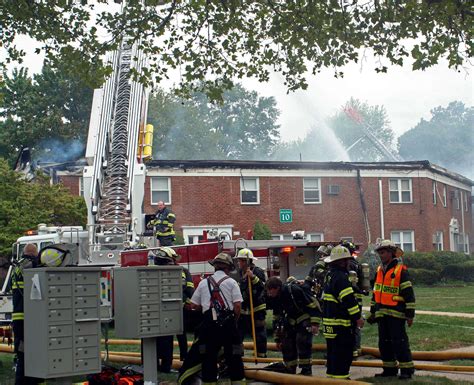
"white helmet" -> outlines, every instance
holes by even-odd
[[[392,240],[388,239],[378,239],[375,245],[375,251],[378,251],[382,249],[388,249],[393,250],[394,254],[395,252],[396,257],[401,257],[404,253],[402,249],[395,244]]]
[[[331,252],[330,256],[325,258],[324,261],[326,263],[330,263],[339,260],[350,258],[352,258],[352,256],[350,252],[346,247],[340,245],[336,245],[331,251]]]
[[[252,262],[256,262],[258,259],[255,257],[254,256],[252,250],[251,250],[247,248],[242,248],[244,249],[239,250],[237,254],[234,258],[235,259],[240,259],[249,260]]]

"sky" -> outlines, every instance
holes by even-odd
[[[474,103],[474,65],[459,70],[449,69],[446,61],[423,71],[411,71],[411,63],[407,62],[403,67],[388,66],[388,73],[376,73],[374,69],[374,59],[368,54],[363,62],[349,64],[343,68],[344,77],[335,79],[333,69],[323,69],[317,76],[307,75],[309,86],[307,90],[287,93],[282,76],[275,73],[267,84],[263,85],[254,79],[245,79],[242,83],[245,87],[256,91],[262,96],[274,96],[281,114],[279,119],[281,138],[286,141],[302,138],[311,127],[323,123],[334,114],[352,97],[365,101],[370,105],[383,105],[386,109],[393,129],[397,137],[416,125],[421,118],[430,119],[430,110],[438,106],[447,106],[451,101],[459,100],[471,107]],[[42,58],[34,53],[35,41],[27,37],[21,37],[18,41],[19,46],[25,49],[27,53],[24,63],[33,73],[41,70]]]

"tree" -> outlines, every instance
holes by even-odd
[[[254,77],[262,81],[268,80],[271,70],[283,74],[289,91],[307,87],[305,77],[307,72],[317,73],[322,67],[333,67],[337,76],[341,76],[341,68],[349,62],[357,61],[362,49],[369,48],[380,60],[376,71],[386,71],[388,64],[401,65],[406,58],[412,56],[414,69],[423,69],[435,64],[443,57],[447,58],[450,67],[459,68],[473,55],[471,32],[473,13],[471,2],[464,0],[351,1],[339,1],[231,0],[189,1],[166,0],[126,1],[122,11],[114,2],[103,0],[96,2],[80,1],[29,1],[3,0],[0,11],[0,24],[3,28],[0,43],[6,52],[5,64],[20,60],[24,53],[15,45],[17,36],[24,33],[41,43],[38,51],[43,51],[52,63],[65,63],[82,77],[96,83],[101,81],[111,70],[101,62],[102,55],[117,48],[124,31],[133,39],[138,41],[151,61],[149,70],[142,74],[141,80],[146,83],[153,79],[158,84],[169,76],[171,69],[180,68],[182,85],[186,84],[191,88],[205,88],[212,97],[219,97],[222,88],[230,88],[235,78]],[[407,39],[414,42],[411,51],[407,46]]]
[[[393,130],[391,128],[385,108],[382,106],[371,106],[357,99],[351,98],[342,109],[331,118],[329,124],[332,129],[348,153],[351,161],[376,161],[389,160],[384,154],[365,134],[364,127],[367,129],[386,147],[394,153],[396,153]]]
[[[21,178],[20,174],[13,171],[8,165],[6,161],[0,158],[0,257],[10,255],[12,244],[29,229],[35,228],[40,223],[45,223],[49,225],[85,225],[87,216],[86,205],[83,198],[71,194],[66,188],[59,184],[50,185],[48,179],[39,175],[34,183],[30,183]]]
[[[92,89],[85,86],[64,67],[54,68],[48,64],[43,67],[42,73],[30,77],[27,70],[23,68],[13,70],[11,75],[5,74],[3,84],[0,84],[0,137],[0,156],[13,162],[17,155],[17,150],[23,146],[33,148],[36,157],[55,161],[69,160],[68,155],[75,149],[83,150],[86,137],[92,102]],[[77,152],[76,157],[82,155]]]
[[[271,240],[272,238],[272,234],[270,228],[265,224],[258,221],[254,224],[253,233],[253,239],[256,240]]]
[[[445,107],[439,106],[431,110],[431,119],[427,120],[421,119],[419,123],[414,127],[400,136],[399,141],[400,155],[409,160],[418,160],[425,159],[443,166],[470,176],[474,176],[473,171],[474,155],[473,157],[474,139],[473,131],[474,123],[474,107],[466,107],[461,101],[454,101]]]
[[[189,100],[184,100],[174,94],[160,90],[150,99],[148,121],[155,126],[154,143],[154,151],[156,159],[266,159],[271,155],[273,148],[279,138],[279,127],[276,122],[279,114],[274,97],[261,97],[254,91],[249,91],[238,85],[232,89],[224,92],[222,104],[212,103],[205,94],[198,92],[191,94]]]

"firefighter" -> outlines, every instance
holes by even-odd
[[[332,249],[330,256],[325,259],[325,262],[329,264],[329,270],[325,278],[323,300],[323,333],[327,343],[327,376],[331,378],[342,379],[348,379],[351,364],[353,359],[352,352],[354,344],[354,324],[359,328],[363,327],[364,321],[351,284],[350,285],[348,274],[348,267],[352,256],[348,249],[340,245]]]
[[[328,244],[329,245],[323,245],[318,248],[316,252],[316,256],[318,257],[318,260],[314,266],[310,270],[307,277],[305,279],[305,285],[311,288],[319,301],[321,291],[325,276],[327,272],[327,265],[323,259],[330,255],[332,245]]]
[[[415,314],[415,296],[406,266],[401,259],[403,251],[390,240],[382,240],[377,244],[375,249],[380,257],[382,264],[378,267],[374,286],[369,319],[369,323],[378,322],[379,348],[383,364],[383,372],[375,376],[384,377],[396,376],[400,368],[399,379],[410,379],[414,372],[414,366],[405,324],[411,327]]]
[[[182,276],[182,287],[183,309],[183,320],[184,330],[182,334],[177,336],[179,346],[180,356],[180,360],[183,361],[186,357],[188,349],[187,340],[187,334],[188,326],[192,318],[191,298],[194,292],[194,284],[190,273],[187,268],[183,267]]]
[[[158,201],[158,210],[155,215],[155,219],[150,221],[147,226],[148,228],[155,227],[156,229],[156,236],[159,242],[159,246],[171,246],[174,244],[175,238],[174,224],[176,220],[175,214],[166,207],[163,201]]]
[[[349,275],[349,280],[351,284],[360,309],[362,312],[363,301],[363,297],[368,295],[368,291],[363,288],[362,285],[364,281],[364,278],[361,264],[358,262],[357,257],[359,253],[357,246],[353,243],[346,240],[342,240],[339,244],[348,249],[352,257],[349,261],[349,267],[348,265]],[[353,358],[358,358],[361,354],[361,329],[354,325],[354,337]]]
[[[254,264],[257,260],[250,249],[245,248],[240,250],[234,259],[238,261],[239,269],[239,284],[243,299],[241,314],[238,325],[242,342],[246,334],[252,336],[252,315],[254,318],[256,339],[257,357],[266,357],[267,347],[266,320],[265,285],[266,280],[264,271]],[[250,310],[249,287],[248,278],[251,280],[252,292],[253,309]],[[251,314],[251,310],[253,310],[253,315]]]
[[[37,267],[39,263],[37,246],[34,244],[27,244],[24,249],[21,258],[14,264],[12,276],[12,298],[13,302],[12,325],[14,337],[15,367],[15,385],[39,384],[40,380],[29,377],[25,377],[24,368],[24,303],[23,299],[24,291],[24,280],[23,275],[24,269]]]
[[[172,364],[173,354],[173,336],[161,336],[157,338],[157,347],[158,369],[161,372],[166,373],[170,373]],[[176,265],[180,257],[175,250],[169,247],[161,247],[157,249],[149,252],[153,258],[155,265]],[[182,274],[183,288],[183,295],[184,307],[188,302],[188,308],[190,303],[189,299],[192,294],[194,287],[188,269],[183,268]],[[187,341],[185,331],[183,334],[178,336],[178,340],[180,349],[180,354],[183,358],[187,352]]]
[[[267,304],[273,311],[274,320],[273,325],[277,347],[282,351],[284,364],[284,371],[295,375],[298,364],[301,370],[300,374],[305,375],[312,375],[312,369],[311,359],[312,353],[312,336],[318,334],[321,314],[318,303],[307,286],[299,284],[294,278],[284,284],[278,277],[270,277],[266,283],[266,292],[268,299]]]
[[[203,312],[203,321],[197,331],[197,336],[180,371],[178,381],[180,385],[189,383],[193,376],[202,370],[202,385],[217,383],[217,368],[218,352],[223,348],[225,358],[229,368],[231,381],[233,385],[245,384],[244,369],[242,361],[243,347],[237,327],[237,321],[240,315],[242,299],[238,283],[228,275],[234,268],[234,263],[230,255],[225,253],[219,253],[214,259],[208,262],[215,268],[215,273],[200,282],[191,299],[192,307]]]

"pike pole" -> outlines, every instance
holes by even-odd
[[[252,283],[250,278],[248,274],[247,275],[248,285],[249,295],[250,309],[251,325],[252,329],[253,347],[253,352],[255,363],[256,365],[257,363],[257,352],[256,337],[255,326],[254,313],[253,300]],[[250,268],[249,258],[247,258],[248,272]]]

